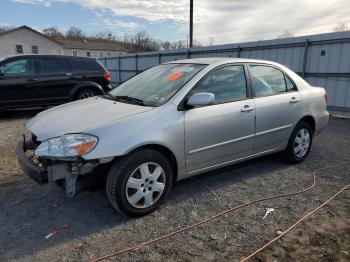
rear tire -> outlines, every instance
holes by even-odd
[[[292,133],[288,142],[288,146],[287,147],[283,153],[284,159],[290,162],[294,163],[298,163],[302,162],[306,158],[310,151],[312,145],[313,137],[313,132],[310,126],[307,122],[302,121],[297,124]]]
[[[106,186],[107,197],[110,203],[114,208],[131,217],[139,217],[151,213],[160,206],[167,196],[171,188],[173,176],[171,166],[167,158],[159,152],[151,149],[141,149],[130,154],[115,161],[110,170],[107,177]]]
[[[96,96],[97,95],[96,91],[95,91],[91,89],[86,89],[82,90],[82,91],[77,94],[79,95],[77,95],[75,100],[80,100],[85,99]]]

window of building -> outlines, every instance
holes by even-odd
[[[273,95],[281,93],[286,92],[286,84],[285,80],[284,75],[281,71],[273,67],[257,65],[251,65],[249,68],[250,73],[252,86],[255,92],[255,96],[258,97]]]
[[[107,53],[108,56],[111,56],[111,53]]]
[[[32,54],[38,54],[39,53],[38,50],[38,46],[32,46]]]
[[[91,57],[91,53],[89,52],[87,52],[87,57]]]
[[[247,98],[245,73],[244,72],[244,66],[226,66],[218,69],[210,73],[191,91],[190,95],[204,92],[211,93],[215,95],[215,103],[217,104],[235,101],[241,100]]]
[[[72,53],[73,56],[77,56],[78,54],[79,53],[75,50],[73,50]]]
[[[21,45],[16,45],[16,53],[19,54],[23,54],[23,46]]]

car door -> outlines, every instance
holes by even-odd
[[[41,98],[45,101],[45,104],[55,104],[63,102],[68,100],[71,91],[74,87],[75,83],[73,79],[71,79],[71,72],[70,67],[68,61],[65,57],[47,56],[49,57],[40,57],[40,72],[39,76],[40,86],[40,94]]]
[[[194,94],[204,92],[215,94],[215,104],[207,106],[193,108],[185,111],[184,115],[186,162],[186,168],[189,173],[193,173],[227,164],[237,159],[243,158],[251,154],[253,147],[255,112],[253,99],[248,98],[250,93],[247,86],[245,69],[243,65],[228,65],[214,70],[207,74],[191,91],[187,96],[188,97]]]
[[[256,133],[254,145],[254,153],[258,153],[275,150],[285,147],[288,141],[290,135],[295,125],[302,116],[302,99],[295,85],[287,75],[279,69],[273,66],[258,64],[249,64],[249,73],[256,108]]]
[[[29,58],[21,57],[23,58],[14,58],[3,61],[0,66],[0,71],[2,72],[2,76],[0,78],[0,90],[1,94],[0,99],[0,107],[5,108],[11,108],[35,105],[40,104],[39,89],[37,78],[37,59],[33,57]]]

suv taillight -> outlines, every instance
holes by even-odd
[[[104,74],[104,78],[108,81],[110,81],[110,74],[111,73],[107,72]]]
[[[326,92],[324,96],[324,98],[327,105],[328,103],[328,97]]]

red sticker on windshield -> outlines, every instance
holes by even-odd
[[[172,73],[166,78],[166,80],[173,81],[177,80],[183,76],[185,74],[182,72],[176,71]]]

